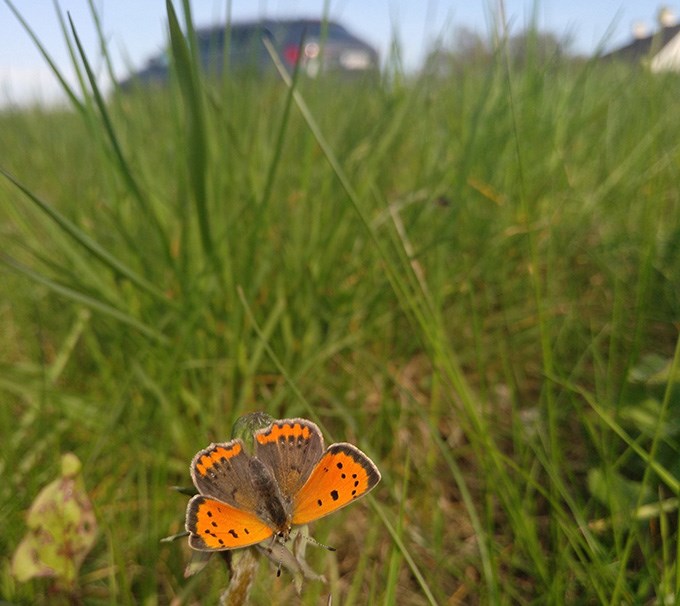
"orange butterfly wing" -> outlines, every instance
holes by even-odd
[[[336,511],[369,492],[380,480],[380,473],[372,460],[352,444],[338,443],[330,446],[322,456],[304,485],[294,497],[292,524],[297,525],[306,524]]]
[[[190,533],[189,544],[192,548],[203,551],[224,550],[245,547],[259,543],[273,535],[274,531],[254,514],[236,508],[220,501],[201,495],[192,497],[188,505],[186,519],[186,529]]]

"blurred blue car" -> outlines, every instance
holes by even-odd
[[[276,72],[273,63],[263,43],[263,37],[270,40],[287,68],[291,71],[298,65],[304,74],[312,78],[321,75],[336,74],[344,76],[377,73],[379,69],[379,55],[373,47],[350,33],[336,22],[306,19],[278,20],[272,19],[232,24],[228,27],[211,27],[197,30],[196,35],[201,65],[206,74],[213,76],[228,74],[249,74],[263,75]],[[125,90],[137,85],[145,86],[166,83],[169,76],[169,59],[167,51],[151,58],[144,67],[119,83],[121,89]]]

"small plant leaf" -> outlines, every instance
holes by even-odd
[[[232,439],[237,438],[241,439],[245,444],[247,449],[252,453],[254,450],[254,435],[256,431],[270,425],[275,419],[267,414],[259,411],[243,415],[236,420],[232,429]]]
[[[649,385],[663,385],[669,381],[673,360],[656,354],[649,354],[644,356],[636,366],[630,370],[628,380],[633,383],[643,383]],[[680,377],[673,377],[674,382],[680,380]]]
[[[587,480],[590,493],[601,503],[609,508],[613,513],[632,512],[640,498],[640,491],[644,491],[644,497],[645,503],[653,498],[653,494],[643,488],[642,483],[626,478],[618,472],[610,471],[606,474],[602,469],[594,468],[589,470]]]
[[[96,522],[92,506],[85,489],[81,473],[81,463],[74,454],[68,453],[62,456],[61,467],[61,477],[47,485],[38,493],[27,514],[28,531],[14,553],[11,570],[16,579],[22,582],[39,577],[54,577],[67,586],[73,586],[76,582],[78,570],[96,541]]]

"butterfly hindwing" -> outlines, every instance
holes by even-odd
[[[270,426],[255,433],[255,455],[271,472],[280,490],[281,494],[287,503],[291,503],[295,495],[304,485],[324,450],[323,437],[317,425],[305,419],[296,418],[274,421]]]
[[[238,438],[229,442],[221,443],[214,443],[196,454],[191,464],[191,474],[194,484],[200,493],[211,497],[240,509],[254,513],[258,507],[260,499],[257,491],[253,486],[252,459],[245,450],[243,442]]]
[[[296,525],[306,524],[334,512],[369,492],[381,479],[380,473],[370,458],[353,445],[346,443],[337,443],[330,446],[321,457],[304,485],[294,497],[292,523]]]
[[[203,551],[223,550],[249,546],[260,542],[272,536],[274,531],[255,515],[222,502],[203,495],[196,495],[190,501],[187,509],[186,522],[186,529],[190,533],[189,544],[192,548]]]

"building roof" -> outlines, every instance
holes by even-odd
[[[638,62],[646,58],[650,58],[655,55],[675,38],[680,32],[680,24],[676,25],[665,27],[651,35],[635,39],[630,43],[612,51],[604,55],[602,59],[614,59],[634,62]]]

